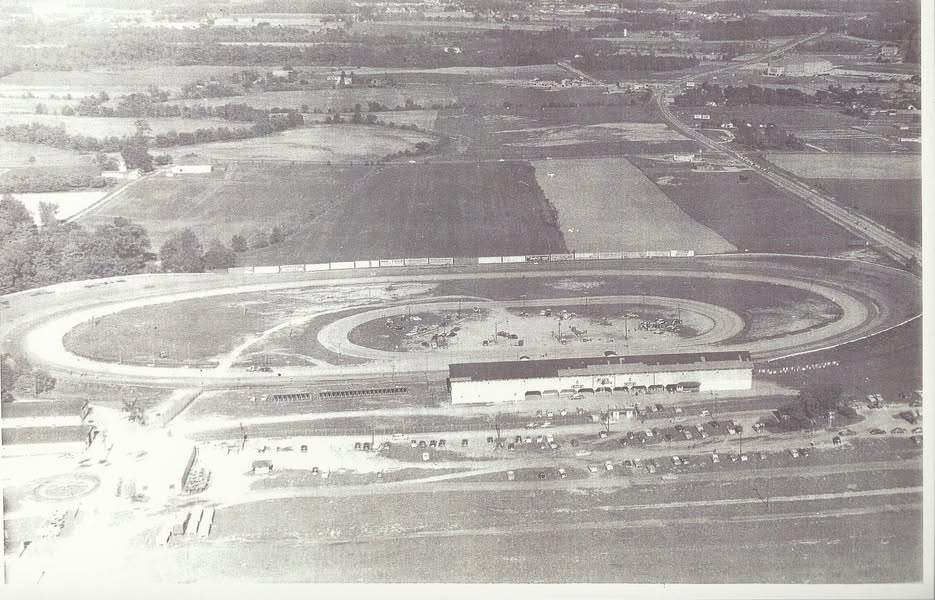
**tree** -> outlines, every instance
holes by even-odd
[[[159,254],[163,271],[170,272],[186,272],[190,273],[203,272],[205,267],[205,261],[202,244],[191,229],[186,229],[169,238],[162,246]]]
[[[39,206],[40,218],[40,223],[43,228],[52,227],[56,226],[58,223],[57,213],[59,208],[57,204],[49,202],[40,202]]]
[[[38,369],[34,369],[31,374],[31,378],[35,395],[38,396],[45,392],[52,391],[55,387],[57,380],[44,370]]]
[[[4,354],[0,356],[0,401],[6,402],[13,399],[14,383],[18,377],[20,372],[19,366],[10,354]]]
[[[280,225],[276,225],[272,227],[271,232],[269,238],[269,244],[273,245],[281,243],[285,238],[285,233],[283,229]]]
[[[240,253],[244,252],[248,249],[247,240],[243,235],[239,234],[234,234],[231,239],[231,247],[232,251],[236,253]]]
[[[149,172],[153,170],[154,159],[149,153],[145,143],[141,143],[140,138],[135,138],[120,148],[120,152],[127,167],[131,169],[138,168],[144,172]]]
[[[224,269],[235,266],[236,262],[236,256],[234,251],[224,245],[219,239],[215,238],[210,244],[208,249],[204,254],[204,260],[205,268],[210,269]]]

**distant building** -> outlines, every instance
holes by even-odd
[[[672,158],[674,162],[685,163],[691,163],[695,161],[695,156],[692,152],[692,154],[675,154]]]
[[[336,87],[345,86],[349,86],[353,84],[353,77],[342,72],[337,74],[330,74],[326,76],[326,81]]]
[[[811,77],[830,72],[833,67],[831,62],[824,59],[799,56],[791,56],[789,57],[782,57],[774,61],[770,61],[767,66],[766,75],[772,77],[786,76],[791,77]]]
[[[289,79],[295,78],[296,73],[295,69],[280,69],[272,70],[270,73],[274,78]]]
[[[885,44],[880,47],[879,52],[880,55],[886,57],[896,57],[899,53],[899,46],[889,44]]]
[[[693,114],[693,119],[697,121],[703,121],[710,120],[711,118],[710,114]]]

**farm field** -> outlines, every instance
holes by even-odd
[[[220,98],[173,100],[168,103],[192,106],[200,105],[215,106],[231,103],[245,104],[258,109],[285,108],[299,109],[306,105],[311,110],[323,113],[330,109],[351,113],[356,103],[366,107],[369,101],[377,102],[392,109],[404,107],[407,99],[421,106],[428,108],[435,104],[445,105],[457,101],[457,97],[443,85],[415,85],[410,86],[387,88],[349,88],[288,91],[271,91],[230,98]]]
[[[250,234],[258,228],[268,232],[275,224],[297,224],[312,222],[338,204],[358,180],[367,176],[372,168],[343,166],[232,163],[216,166],[213,174],[169,177],[156,176],[139,181],[119,196],[79,219],[80,223],[89,226],[112,222],[113,217],[123,216],[143,225],[148,231],[154,247],[158,248],[167,237],[189,226],[204,242],[216,237],[228,244],[234,233]]]
[[[372,169],[335,197],[323,196],[333,203],[324,214],[294,222],[300,229],[280,245],[252,252],[243,259],[250,264],[269,264],[421,256],[477,256],[564,252],[566,248],[553,208],[539,187],[532,166],[522,163],[388,164]]]
[[[93,164],[93,157],[89,155],[83,156],[75,152],[37,144],[29,144],[4,140],[0,140],[0,168],[24,167],[37,165],[44,166],[79,166]],[[36,161],[30,161],[30,157],[34,157]]]
[[[815,179],[821,178],[848,179],[852,178],[885,180],[892,179],[921,179],[921,162],[918,158],[914,160],[905,156],[889,154],[823,154],[819,155],[804,153],[769,153],[766,158],[775,165],[800,177]]]
[[[40,224],[40,216],[39,209],[40,203],[51,203],[59,206],[56,215],[59,219],[66,219],[78,213],[106,196],[111,191],[98,190],[94,191],[81,191],[34,193],[15,193],[14,196],[21,201],[32,215],[36,223]]]
[[[342,125],[318,125],[283,131],[269,136],[232,141],[163,148],[159,150],[174,155],[196,155],[211,160],[242,160],[316,162],[366,160],[381,158],[389,154],[415,149],[417,143],[435,141],[435,137],[429,134],[385,127],[346,124]]]
[[[838,179],[818,178],[810,180],[811,184],[817,186],[831,194],[843,205],[856,208],[861,212],[909,239],[918,242],[922,240],[922,187],[920,179],[862,179],[858,178]]]
[[[533,104],[525,104],[505,110],[502,106],[493,112],[474,109],[459,111],[440,111],[436,124],[437,131],[458,137],[459,151],[467,155],[486,159],[492,156],[527,159],[553,157],[605,156],[611,154],[694,151],[698,145],[658,122],[658,116],[646,105],[607,105],[589,106],[585,109],[571,108],[544,107]]]
[[[97,137],[123,136],[134,135],[136,128],[134,118],[67,116],[28,114],[0,114],[0,126],[37,123],[53,127],[64,126],[67,134]],[[219,127],[226,127],[232,130],[246,128],[248,124],[228,122],[223,120],[168,118],[145,119],[152,129],[152,134],[163,134],[170,131],[183,132],[194,131],[198,129],[215,129]]]
[[[50,113],[59,111],[66,106],[73,106],[80,100],[76,99],[69,100],[61,98],[57,99],[26,97],[0,92],[0,115],[15,114],[35,114],[37,104],[41,103],[44,104]]]
[[[859,241],[854,236],[793,198],[785,195],[757,177],[751,176],[748,183],[740,183],[738,173],[700,172],[640,160],[637,165],[654,181],[668,197],[692,218],[712,229],[740,250],[754,252],[788,252],[825,255],[844,252],[848,244]]]
[[[535,161],[533,165],[536,171],[536,179],[546,196],[557,207],[559,223],[569,249],[579,251],[694,250],[699,253],[716,253],[736,250],[735,246],[704,225],[697,222],[668,198],[659,187],[625,159],[607,158],[603,159]]]
[[[145,92],[150,84],[177,92],[183,86],[199,79],[217,78],[221,80],[227,79],[230,74],[249,67],[209,65],[175,66],[155,66],[63,71],[18,71],[0,79],[0,94],[13,95],[28,93],[43,99],[52,93],[61,96],[70,92],[75,99],[105,91],[112,97],[137,92]],[[256,66],[258,70],[275,67]]]

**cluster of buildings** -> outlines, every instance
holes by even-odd
[[[660,392],[748,390],[752,388],[753,363],[748,351],[719,352],[548,359],[450,364],[448,383],[452,404],[479,404],[513,402],[529,399],[549,400],[598,398],[610,401],[616,396]]]

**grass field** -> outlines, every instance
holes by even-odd
[[[327,110],[351,111],[358,102],[365,108],[370,101],[378,102],[392,109],[405,106],[407,98],[415,103],[428,108],[435,104],[445,105],[456,101],[457,97],[444,86],[424,85],[385,88],[349,88],[290,91],[276,91],[264,92],[231,98],[215,98],[192,100],[169,101],[173,104],[198,105],[221,105],[231,103],[242,103],[260,109],[268,109],[276,107],[299,109],[302,105],[307,105],[313,110],[317,109],[323,113]]]
[[[548,198],[558,208],[559,222],[569,248],[578,251],[624,251],[692,249],[699,253],[715,253],[735,250],[734,246],[706,226],[697,222],[670,200],[652,181],[626,160],[609,158],[582,160],[548,160],[535,162],[536,179]]]
[[[117,198],[82,218],[80,222],[89,226],[109,222],[115,216],[124,216],[142,224],[146,227],[156,249],[171,233],[190,226],[203,240],[218,237],[228,244],[233,234],[261,228],[268,231],[275,224],[312,222],[341,201],[346,192],[373,169],[366,167],[327,167],[318,165],[292,166],[281,164],[258,165],[233,164],[219,167],[213,174],[167,178],[157,177],[141,181]]]
[[[377,159],[393,153],[414,149],[418,142],[433,142],[436,138],[428,134],[384,127],[360,125],[318,125],[284,131],[270,136],[232,141],[159,149],[175,156],[186,154],[193,154],[213,160],[252,160],[321,162]]]
[[[58,205],[58,210],[56,214],[59,219],[65,219],[70,217],[98,201],[111,192],[107,191],[94,190],[90,191],[51,192],[45,193],[17,193],[13,195],[22,202],[33,216],[37,224],[39,224],[39,205],[43,202]]]
[[[136,130],[134,118],[116,118],[25,114],[0,114],[0,126],[37,123],[54,127],[62,125],[69,134],[99,137],[134,135]],[[194,131],[198,129],[215,129],[219,127],[227,127],[233,130],[246,128],[247,124],[230,122],[221,120],[170,118],[145,119],[152,129],[152,134],[163,134],[170,131],[183,132]]]
[[[911,240],[922,242],[922,187],[920,179],[871,179],[849,178],[847,179],[812,179],[811,183],[830,193],[843,205],[857,208],[859,211]]]
[[[754,252],[787,252],[821,254],[844,252],[848,243],[857,242],[856,238],[829,220],[819,215],[797,200],[784,194],[757,177],[751,176],[748,183],[740,183],[738,173],[694,172],[687,169],[641,161],[637,163],[652,180],[659,182],[664,193],[693,219],[709,227],[739,249]]]
[[[214,77],[224,81],[233,73],[248,67],[204,65],[182,66],[155,66],[63,71],[19,71],[0,79],[0,93],[7,94],[30,92],[37,96],[45,96],[51,93],[61,96],[67,93],[80,97],[104,90],[112,97],[139,91],[144,93],[149,85],[156,85],[163,89],[177,90],[186,84],[193,83],[197,80]],[[261,71],[265,68],[279,68],[259,66],[255,68]]]
[[[79,355],[126,363],[169,365],[189,364],[195,366],[211,364],[214,357],[231,350],[239,343],[276,324],[310,309],[301,290],[286,290],[270,293],[215,297],[208,300],[197,299],[130,309],[83,324],[66,334],[63,342],[69,350]],[[164,351],[166,358],[159,358]]]
[[[471,256],[563,252],[565,245],[553,209],[537,184],[533,168],[523,163],[498,163],[459,164],[390,164],[371,169],[333,197],[324,196],[332,202],[325,213],[294,222],[301,229],[282,244],[252,253],[244,259],[257,264],[283,264],[287,262],[306,262],[420,256]]]
[[[19,95],[12,95],[0,92],[0,115],[17,114],[35,114],[36,106],[40,102],[45,105],[49,112],[57,112],[66,106],[74,106],[79,100],[40,98],[24,98]]]
[[[35,165],[60,166],[76,166],[93,164],[93,156],[83,156],[78,153],[42,145],[30,144],[0,140],[0,168],[22,167]],[[35,157],[35,162],[30,162],[29,157]]]
[[[823,154],[817,155],[809,153],[776,153],[767,155],[768,160],[779,167],[801,177],[813,179],[820,178],[849,179],[917,179],[921,177],[921,162],[918,155],[868,154]]]

